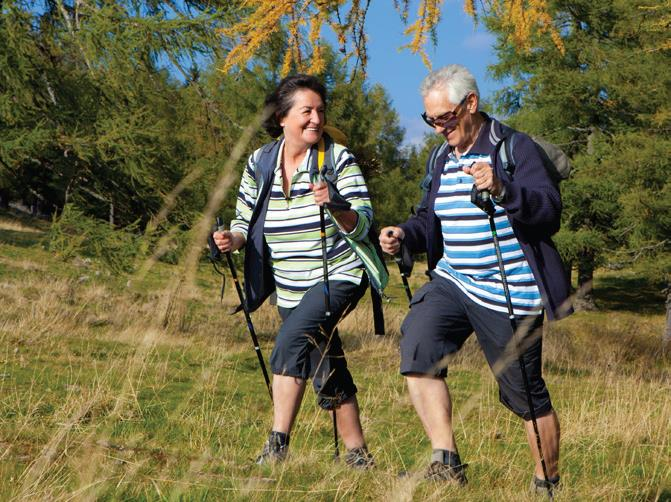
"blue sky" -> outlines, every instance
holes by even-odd
[[[368,48],[369,53],[368,79],[371,84],[380,83],[386,88],[400,117],[401,125],[406,129],[405,144],[421,142],[424,133],[429,130],[420,117],[423,108],[418,89],[421,82],[428,72],[419,55],[412,54],[408,49],[399,50],[401,46],[409,42],[409,38],[403,35],[404,26],[391,0],[376,0],[371,3],[367,18]],[[497,60],[493,50],[494,36],[487,32],[482,25],[475,26],[473,19],[463,11],[463,0],[445,0],[441,22],[438,27],[438,44],[435,48],[429,45],[426,49],[434,69],[452,63],[462,64],[470,69],[476,77],[482,97],[486,98],[504,85],[487,76],[486,67]],[[417,1],[411,1],[409,23],[416,15]]]

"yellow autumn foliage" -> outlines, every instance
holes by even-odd
[[[221,31],[222,36],[232,39],[232,47],[221,70],[227,72],[237,66],[246,64],[271,37],[283,27],[287,34],[287,44],[281,72],[284,76],[294,69],[316,73],[323,69],[324,63],[320,40],[323,26],[329,26],[336,35],[340,51],[345,59],[355,57],[354,70],[360,68],[365,72],[367,63],[365,21],[372,0],[244,0],[242,7],[248,15],[232,26]],[[511,40],[520,50],[529,50],[535,33],[548,33],[559,50],[564,51],[561,37],[553,25],[547,0],[483,0],[477,4],[474,0],[464,0],[464,11],[477,21],[478,11],[494,13],[502,19]],[[429,38],[434,36],[443,11],[444,0],[419,0],[416,17],[403,32],[411,40],[403,47],[420,56],[427,67],[432,67],[425,50]],[[402,20],[408,20],[409,1],[395,2]]]

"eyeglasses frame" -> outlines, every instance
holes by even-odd
[[[421,117],[428,126],[432,128],[439,127],[444,127],[448,125],[452,121],[457,118],[461,110],[457,111],[460,107],[464,105],[468,98],[472,93],[467,93],[465,97],[458,103],[454,110],[445,113],[435,118],[428,117],[426,112],[421,113]]]

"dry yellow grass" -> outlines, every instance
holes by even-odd
[[[0,230],[6,230],[18,232],[37,234],[42,234],[43,232],[33,226],[28,225],[24,224],[17,220],[3,218],[0,222]]]
[[[269,470],[251,465],[270,427],[270,405],[241,313],[231,317],[225,313],[237,303],[230,279],[223,306],[218,301],[218,280],[204,264],[198,272],[198,286],[185,295],[176,294],[171,322],[163,323],[169,284],[176,268],[157,264],[145,281],[120,281],[79,264],[56,263],[40,249],[31,248],[30,256],[0,242],[0,302],[4,307],[0,322],[0,499],[5,500],[390,500],[534,500],[526,491],[530,477],[530,460],[520,422],[499,404],[493,377],[473,339],[449,362],[458,442],[469,467],[469,485],[463,489],[423,482],[420,475],[431,451],[397,371],[399,327],[405,311],[402,293],[386,306],[387,337],[374,336],[368,299],[339,326],[357,384],[364,428],[378,467],[360,474],[333,462],[330,420],[307,393],[293,436],[289,461]],[[659,343],[664,316],[611,311],[579,314],[545,329],[545,375],[562,422],[562,472],[565,487],[556,500],[669,500],[671,496],[671,390],[670,361]],[[280,317],[268,304],[252,316],[267,360]],[[401,470],[408,470],[412,475],[398,479]],[[416,272],[413,288],[423,280]]]

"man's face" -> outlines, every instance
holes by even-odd
[[[472,143],[476,139],[469,137],[473,130],[472,124],[474,112],[470,111],[476,109],[477,97],[473,94],[468,94],[461,103],[453,103],[449,100],[447,92],[439,89],[434,89],[428,93],[424,99],[424,104],[426,120],[433,123],[433,127],[436,133],[445,137],[450,146],[459,148],[461,150]]]

